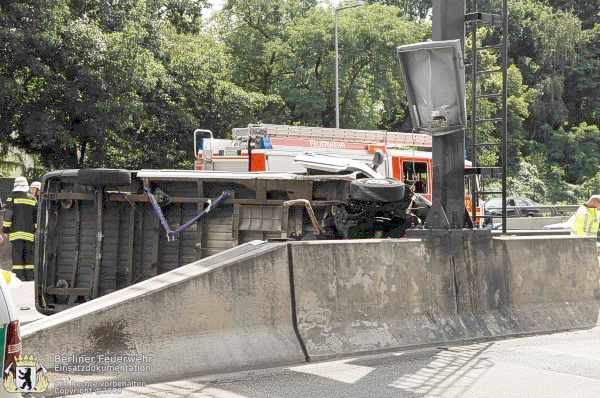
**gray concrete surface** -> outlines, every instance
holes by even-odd
[[[554,398],[576,397],[580,398],[600,396],[600,328],[491,342],[362,356],[290,367],[210,376],[124,389],[120,394],[104,395],[127,398],[131,397],[258,398],[432,398],[531,398],[535,397]],[[96,395],[80,395],[90,397]]]
[[[155,382],[224,371],[265,368],[282,364],[301,364],[305,359],[301,344],[306,344],[308,358],[312,360],[385,350],[527,334],[552,332],[597,326],[599,313],[600,277],[595,242],[591,239],[563,237],[476,237],[469,231],[461,234],[433,233],[428,240],[382,240],[246,244],[22,327],[24,350],[39,356],[51,373],[53,385],[66,380],[92,381],[135,380]],[[77,358],[122,357],[139,358],[144,355],[152,357],[147,369],[126,372],[107,369],[72,372],[59,366],[75,364]],[[298,335],[293,324],[294,315],[298,321]],[[56,355],[76,358],[56,359]]]
[[[299,331],[306,345],[310,359],[321,359],[356,353],[465,340],[558,331],[597,325],[600,304],[600,276],[594,240],[568,237],[498,237],[466,231],[458,234],[433,233],[425,240],[316,241],[291,244]]]
[[[114,380],[138,378],[148,381],[168,380],[186,375],[302,362],[304,357],[293,329],[286,244],[281,243],[267,243],[256,246],[249,244],[237,247],[62,312],[23,327],[22,331],[24,351],[37,355],[50,371],[54,383],[67,379],[92,380]],[[104,367],[103,358],[142,358],[144,367],[126,371]],[[81,366],[80,357],[102,366],[90,372],[85,369],[73,371],[62,366]]]
[[[507,228],[510,230],[532,230],[543,229],[544,226],[554,224],[560,223],[567,220],[570,217],[566,216],[549,216],[547,217],[521,217],[507,218]]]
[[[23,282],[23,285],[13,289],[10,289],[11,294],[19,315],[19,319],[21,326],[28,324],[37,320],[46,318],[47,317],[37,311],[35,305],[35,289],[33,280],[28,282]]]

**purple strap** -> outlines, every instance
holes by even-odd
[[[148,188],[144,188],[144,190],[149,198],[153,208],[159,219],[168,236],[170,235],[172,231],[171,231],[169,226],[157,201]]]
[[[149,198],[153,208],[167,234],[168,241],[174,241],[176,236],[177,235],[199,220],[204,215],[210,212],[212,208],[217,206],[224,200],[232,196],[229,191],[223,191],[220,196],[213,201],[209,200],[208,205],[205,209],[192,219],[190,220],[173,231],[171,230],[165,217],[155,197],[148,188],[143,188]]]

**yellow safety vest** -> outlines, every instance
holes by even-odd
[[[575,219],[571,227],[571,235],[583,236],[596,237],[598,233],[600,226],[600,222],[598,219],[598,212],[596,208],[593,208],[583,205],[579,207],[576,213]]]

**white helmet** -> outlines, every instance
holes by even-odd
[[[37,188],[39,191],[41,188],[41,182],[37,181],[30,183],[30,188]]]
[[[25,177],[21,176],[14,179],[14,187],[27,187],[28,185],[27,179]]]

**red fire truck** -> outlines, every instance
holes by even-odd
[[[346,159],[369,164],[377,151],[381,151],[384,161],[377,170],[384,177],[394,178],[414,187],[414,191],[431,201],[432,195],[432,153],[428,150],[432,144],[431,137],[424,134],[362,130],[263,124],[233,129],[231,139],[215,139],[211,131],[198,129],[194,133],[194,145],[196,158],[195,167],[198,170],[231,171],[254,171],[306,172],[306,167],[297,159],[298,155],[309,154],[327,155],[333,158]],[[472,208],[470,196],[466,196],[465,201],[468,209]],[[470,167],[472,162],[465,161],[465,166]],[[470,192],[467,180],[466,192]]]

